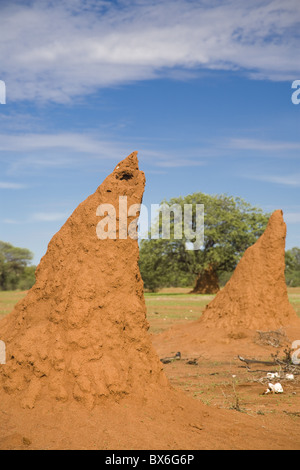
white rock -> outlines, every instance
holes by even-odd
[[[271,392],[277,394],[283,393],[283,389],[281,384],[280,383],[276,383],[275,385],[271,383],[270,384],[269,382],[268,387],[270,391]]]
[[[289,380],[294,380],[295,378],[293,374],[286,374],[286,379]]]
[[[280,374],[276,372],[277,373],[267,373],[267,377],[271,379],[278,378],[280,378]]]
[[[280,383],[276,383],[274,386],[275,392],[276,394],[283,393],[283,389],[281,384]]]

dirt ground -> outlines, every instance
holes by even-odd
[[[172,385],[177,389],[183,390],[185,394],[213,408],[234,410],[240,413],[253,417],[262,428],[271,429],[278,426],[294,434],[296,443],[300,448],[300,375],[296,375],[294,380],[288,380],[283,367],[279,365],[267,366],[259,363],[246,366],[237,356],[273,362],[273,356],[284,359],[284,350],[291,345],[291,340],[300,339],[300,330],[282,332],[280,347],[274,347],[279,344],[274,340],[274,346],[264,342],[259,334],[237,334],[236,341],[220,339],[220,333],[213,332],[215,348],[213,348],[209,339],[210,334],[194,343],[190,340],[188,327],[193,328],[193,322],[200,316],[205,306],[214,296],[200,295],[185,296],[189,289],[166,289],[155,296],[146,295],[146,299],[153,343],[161,358],[166,358],[171,362],[164,364],[165,373]],[[289,300],[300,318],[300,288],[288,288]],[[270,383],[280,382],[284,390],[284,394],[264,394]],[[276,373],[281,376],[272,380],[267,377],[267,373]],[[171,359],[177,352],[181,352],[181,359]],[[185,332],[181,337],[178,333],[181,329]],[[180,344],[175,343],[180,337]]]

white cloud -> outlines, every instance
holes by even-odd
[[[111,141],[93,134],[63,133],[51,134],[43,133],[29,134],[0,134],[0,151],[5,152],[3,159],[8,163],[8,174],[14,175],[22,172],[26,169],[35,169],[87,167],[87,163],[95,167],[99,162],[104,163],[111,159],[117,162],[124,158],[133,151],[138,150],[141,158],[141,162],[159,167],[170,168],[179,167],[200,166],[205,164],[204,160],[208,157],[213,149],[191,149],[188,153],[188,157],[179,151],[175,152],[151,150],[145,142],[139,141],[136,148],[124,141]],[[14,158],[9,159],[10,153]]]
[[[300,70],[298,36],[300,5],[298,0],[255,0],[244,2],[234,0],[220,1],[167,0],[161,3],[155,0],[135,1],[124,0],[117,2],[74,0],[70,2],[35,0],[26,4],[12,1],[1,7],[0,57],[2,72],[7,88],[7,101],[28,99],[66,102],[76,97],[97,91],[101,87],[117,85],[133,81],[180,74],[180,69],[184,71],[194,71],[198,69],[221,70],[242,70],[252,77],[279,80],[293,80],[298,77]]]
[[[87,158],[102,161],[117,158],[124,154],[124,146],[119,145],[104,139],[87,134],[71,133],[58,133],[54,134],[40,133],[22,134],[0,134],[0,152],[4,153],[1,158],[5,162],[8,168],[7,173],[10,175],[15,175],[21,173],[26,169],[35,170],[33,169],[41,170],[49,168],[69,168],[88,165]]]
[[[262,140],[254,139],[238,138],[234,138],[229,140],[228,147],[233,149],[250,150],[269,152],[295,151],[300,151],[300,142],[280,141],[273,140],[271,141]]]
[[[102,136],[94,131],[83,133],[70,132],[50,133],[30,133],[0,134],[0,160],[6,165],[6,176],[14,178],[18,175],[27,176],[29,171],[44,171],[50,169],[98,169],[102,166],[109,167],[111,159],[116,163],[136,149],[139,153],[141,165],[163,169],[185,167],[195,167],[207,165],[211,159],[216,160],[220,158],[241,157],[248,151],[253,151],[253,157],[257,157],[299,158],[300,143],[292,141],[273,141],[242,138],[221,138],[212,140],[206,139],[196,146],[188,147],[183,151],[180,147],[175,151],[165,150],[159,151],[153,148],[153,143],[145,139],[126,138],[122,141],[116,138]],[[296,172],[290,175],[245,175],[247,178],[292,186],[300,186],[300,174]],[[14,183],[0,182],[0,189],[23,189],[24,185]]]
[[[300,213],[286,213],[284,217],[286,222],[290,224],[296,223],[300,223]]]
[[[58,133],[52,134],[40,133],[30,134],[0,134],[0,151],[23,152],[29,152],[39,150],[45,150],[62,149],[78,153],[88,153],[97,155],[101,150],[101,146],[107,150],[112,148],[112,144],[103,140],[94,138],[93,136],[89,136],[85,134],[71,133]]]
[[[258,175],[251,178],[254,179],[266,182],[278,184],[287,186],[296,187],[300,186],[300,174],[294,173],[296,174],[283,176],[284,175]]]
[[[62,213],[58,213],[42,212],[44,213],[39,213],[33,214],[32,219],[36,221],[43,222],[54,222],[64,220],[66,220],[68,216],[69,217],[70,214]]]
[[[3,224],[14,225],[20,224],[20,222],[16,220],[12,219],[4,219],[1,221]]]

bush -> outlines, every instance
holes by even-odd
[[[287,286],[292,287],[300,287],[300,271],[289,271],[291,272],[286,272],[286,280]]]
[[[35,274],[36,266],[25,267],[23,274],[22,274],[18,283],[18,289],[23,290],[28,290],[32,288],[35,283]]]
[[[28,266],[33,258],[33,254],[27,249],[15,247],[9,243],[0,241],[0,290],[15,290],[20,288],[20,285],[25,288],[31,287],[35,281],[34,278],[35,266]]]

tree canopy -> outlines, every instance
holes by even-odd
[[[178,220],[171,212],[171,235],[169,240],[164,238],[142,240],[140,248],[140,269],[146,288],[161,287],[165,285],[170,281],[170,277],[184,276],[185,280],[198,278],[208,271],[213,271],[219,275],[223,273],[232,271],[236,266],[244,251],[260,237],[265,229],[270,215],[265,213],[260,208],[254,207],[239,197],[224,195],[210,195],[202,193],[196,193],[183,197],[174,198],[164,204],[181,206],[183,211],[185,204],[193,205],[204,204],[204,242],[202,248],[195,250],[190,250],[187,243],[188,239],[182,227],[183,239],[175,239],[176,224],[184,222]],[[162,216],[157,222],[160,230],[163,223]],[[195,216],[191,222],[195,231]]]
[[[300,286],[300,248],[295,247],[291,249],[286,251],[286,256],[285,258],[286,262],[286,281],[288,286],[293,287]]]

